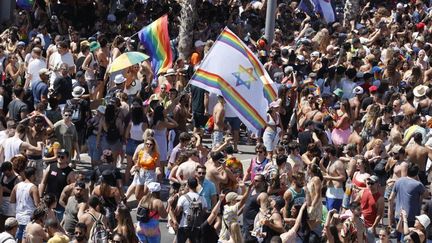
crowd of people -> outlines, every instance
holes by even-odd
[[[15,9],[13,20],[0,30],[0,242],[75,242],[127,242],[161,242],[161,231],[175,235],[174,242],[251,242],[384,242],[432,242],[430,186],[430,170],[432,163],[432,58],[432,4],[422,0],[394,2],[360,1],[355,4],[346,1],[344,15],[336,14],[337,22],[326,23],[320,14],[308,16],[298,1],[278,1],[274,39],[271,43],[263,36],[267,1],[249,0],[196,1],[196,6],[183,6],[185,1],[51,1],[35,0],[32,9]],[[250,132],[224,98],[189,84],[189,80],[208,52],[220,32],[227,25],[256,55],[274,82],[279,97],[268,105],[265,129],[257,133]],[[134,33],[164,14],[168,14],[170,38],[174,56],[172,68],[163,73],[153,73],[150,60],[141,62],[114,73],[109,72],[112,63],[119,56],[130,51],[147,52]],[[184,58],[178,50],[182,21],[178,13],[185,7],[193,7],[195,23],[190,34],[193,45],[190,55]],[[245,144],[255,149],[245,163],[242,149]],[[161,197],[162,188],[169,183],[169,198]],[[85,152],[91,161],[81,161]],[[82,167],[87,163],[92,165],[89,170]]]

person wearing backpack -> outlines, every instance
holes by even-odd
[[[106,107],[104,116],[100,121],[97,135],[96,140],[96,147],[103,150],[110,149],[113,154],[114,161],[117,161],[118,155],[123,151],[122,144],[122,139],[124,132],[124,119],[118,109],[115,98],[110,100]]]
[[[107,242],[107,238],[108,234],[107,229],[107,221],[104,216],[105,212],[104,213],[104,208],[100,199],[96,196],[91,196],[88,201],[88,210],[86,210],[87,205],[81,205],[78,214],[79,223],[83,223],[87,225],[86,237],[89,243],[103,243]]]
[[[159,227],[159,218],[166,218],[168,215],[163,203],[160,199],[160,193],[161,187],[160,183],[154,182],[150,182],[147,186],[150,192],[147,194],[140,200],[137,211],[137,236],[140,242],[157,243],[161,242],[161,233]]]
[[[175,213],[178,217],[181,213],[181,219],[179,224],[175,218],[173,220],[173,225],[174,229],[178,229],[177,234],[177,243],[185,243],[188,238],[191,243],[196,243],[200,242],[200,225],[204,222],[206,218],[205,213],[207,209],[207,204],[205,199],[197,193],[198,182],[196,178],[189,178],[187,182],[188,188],[188,192],[180,197],[178,201]]]
[[[73,98],[66,101],[66,107],[72,111],[71,118],[72,122],[75,126],[78,136],[78,145],[81,147],[84,143],[85,136],[86,132],[86,122],[90,115],[90,110],[88,102],[81,97],[85,92],[84,88],[80,86],[76,86],[73,90],[72,94]]]

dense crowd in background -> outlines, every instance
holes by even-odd
[[[175,242],[273,242],[406,242],[432,242],[430,186],[429,175],[432,162],[432,45],[432,5],[426,1],[333,1],[337,22],[327,23],[319,14],[310,17],[299,8],[300,1],[277,1],[274,40],[271,44],[264,36],[265,15],[268,1],[246,0],[197,0],[194,13],[191,53],[186,58],[177,48],[182,41],[179,37],[182,21],[180,12],[186,1],[125,1],[51,1],[35,0],[32,9],[16,9],[12,20],[0,29],[0,242],[95,242],[161,242],[161,231],[175,235]],[[278,97],[268,105],[266,127],[258,133],[250,132],[223,98],[189,84],[189,80],[225,26],[229,27],[255,53],[276,85]],[[172,68],[161,74],[154,74],[149,60],[113,73],[109,72],[112,63],[119,55],[132,51],[146,52],[135,33],[164,14],[168,14],[170,39],[174,56]],[[240,160],[242,144],[255,148],[246,163]],[[169,182],[169,199],[161,198],[161,189]],[[82,154],[87,154],[91,168],[83,169]]]

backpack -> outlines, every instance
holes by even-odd
[[[198,199],[191,199],[189,195],[185,194],[185,196],[189,203],[189,209],[187,214],[186,215],[186,223],[187,227],[189,227],[193,229],[199,229],[201,225],[204,221],[205,220],[201,197],[198,197]]]
[[[67,100],[67,107],[71,109],[72,111],[72,113],[71,118],[73,123],[80,122],[82,117],[81,110],[81,101],[78,102],[78,104],[72,104],[72,102],[71,100]]]
[[[113,144],[119,140],[120,138],[120,133],[118,129],[117,128],[116,124],[111,123],[108,127],[106,139],[107,139],[108,143]]]
[[[90,213],[89,213],[92,218],[94,222],[90,232],[89,242],[92,243],[107,243],[108,241],[108,233],[105,227],[102,222],[102,219],[103,215],[101,214],[98,220],[96,217]]]

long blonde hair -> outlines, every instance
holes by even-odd
[[[151,141],[153,144],[152,149],[151,147],[151,151],[149,151],[145,150],[151,155],[155,154],[153,153],[157,153],[159,154],[158,144],[157,144],[156,140],[152,137],[147,137],[146,141],[145,139],[144,141],[144,145],[145,145],[144,148],[148,148],[147,147],[145,144],[147,141]]]
[[[235,243],[243,243],[243,239],[241,234],[240,227],[238,223],[232,223],[230,227],[230,235],[232,239]]]

